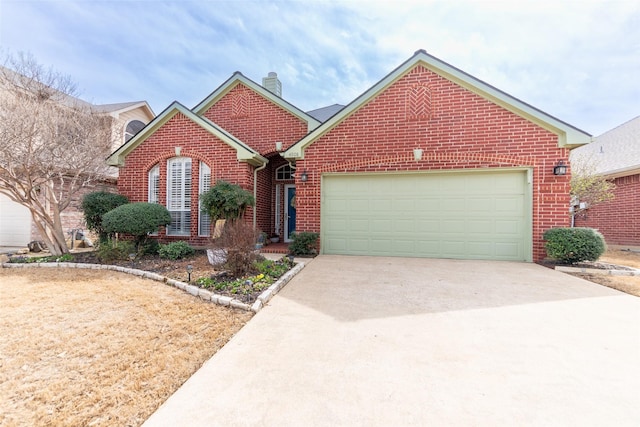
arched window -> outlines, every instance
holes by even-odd
[[[294,169],[288,164],[286,164],[276,169],[276,180],[290,180],[294,179]]]
[[[145,127],[145,125],[142,121],[138,120],[132,120],[127,124],[124,137],[126,143],[128,141],[134,136],[141,130]]]

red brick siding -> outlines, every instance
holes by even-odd
[[[264,156],[275,153],[275,141],[283,141],[283,149],[286,149],[309,132],[307,123],[264,98],[242,84],[238,84],[203,114],[209,119]],[[233,111],[233,103],[239,93],[246,101],[246,114],[234,116]]]
[[[548,228],[569,225],[569,176],[553,176],[552,167],[560,158],[568,163],[568,150],[558,148],[557,136],[432,72],[422,66],[418,66],[306,149],[304,160],[298,162],[297,169],[310,171],[308,183],[297,182],[297,231],[320,231],[320,176],[326,172],[368,172],[523,167],[533,168],[533,261],[539,261],[545,257],[542,234]],[[407,111],[407,96],[417,85],[430,89],[430,111],[420,113],[421,119],[415,120],[415,111]],[[425,151],[421,161],[413,161],[413,148],[421,148]]]
[[[245,163],[238,162],[236,150],[206,131],[183,115],[178,113],[129,154],[126,159],[125,166],[121,168],[118,183],[119,192],[127,196],[132,202],[147,201],[148,183],[148,171],[156,165],[160,164],[160,202],[166,204],[167,160],[176,156],[174,147],[182,147],[181,156],[192,158],[191,230],[190,245],[205,245],[209,240],[204,237],[198,237],[198,226],[199,210],[198,206],[199,180],[199,162],[203,161],[211,167],[212,184],[221,179],[237,184],[249,191],[253,192],[253,167]],[[185,240],[185,236],[166,236],[162,229],[159,235],[159,241]],[[246,214],[248,222],[252,218],[253,210],[249,209]]]
[[[616,187],[614,191],[615,196],[613,200],[595,206],[586,210],[584,215],[578,215],[576,219],[576,226],[590,227],[598,229],[604,236],[608,244],[617,245],[640,246],[640,174],[639,174],[614,179]]]

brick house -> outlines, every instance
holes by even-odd
[[[219,178],[239,184],[256,195],[257,205],[247,215],[260,230],[289,239],[293,230],[320,232],[320,253],[333,254],[411,256],[538,261],[544,257],[542,234],[548,228],[569,225],[569,175],[554,175],[553,170],[558,161],[568,162],[569,149],[591,141],[590,135],[506,94],[423,51],[418,52],[344,108],[336,105],[306,113],[280,98],[278,77],[270,73],[261,86],[237,72],[191,111],[177,102],[172,104],[144,129],[110,156],[109,163],[120,167],[118,190],[134,201],[150,201],[166,204],[174,219],[171,225],[158,233],[162,241],[181,239],[195,245],[206,244],[210,230],[207,217],[199,212],[197,197]]]
[[[575,225],[596,228],[603,234],[607,243],[611,245],[632,246],[640,247],[640,116],[639,116],[597,137],[593,143],[577,148],[571,152],[571,162],[592,162],[596,172],[612,180],[615,185],[614,196],[613,200],[588,208],[576,217]]]

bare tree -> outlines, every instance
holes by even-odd
[[[108,171],[104,160],[109,153],[115,137],[110,117],[100,114],[92,109],[92,105],[75,97],[76,89],[70,78],[37,63],[31,55],[20,54],[15,56],[6,56],[4,66],[0,66],[0,192],[30,210],[35,225],[51,253],[57,255],[68,252],[60,214],[70,203],[74,195],[82,188],[104,177]]]
[[[590,156],[583,155],[572,159],[572,171],[570,186],[570,193],[572,197],[572,227],[576,217],[587,209],[601,203],[611,200],[615,197],[613,191],[615,188],[615,184],[602,175],[597,173],[597,162]]]

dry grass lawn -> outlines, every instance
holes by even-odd
[[[0,426],[138,426],[251,318],[252,314],[207,303],[165,284],[111,271],[44,268],[0,269]]]
[[[575,273],[574,275],[611,288],[636,296],[640,296],[640,276],[614,276],[595,274]],[[607,263],[630,267],[640,269],[640,252],[627,251],[616,249],[610,249],[597,261]]]

